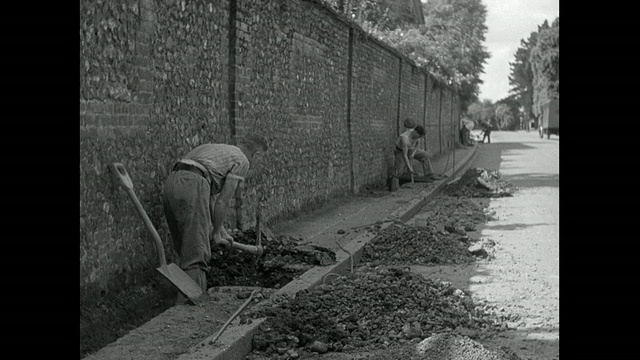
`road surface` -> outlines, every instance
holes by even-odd
[[[470,266],[448,266],[422,270],[425,276],[431,276],[450,281],[455,285],[471,292],[474,298],[495,306],[506,314],[512,314],[512,329],[489,341],[489,345],[510,347],[524,359],[542,360],[559,359],[559,136],[540,139],[537,131],[492,132],[492,144],[481,144],[473,166],[493,170],[499,170],[503,178],[520,189],[511,197],[489,200],[488,210],[495,211],[496,220],[479,227],[475,233],[469,233],[476,238],[489,238],[495,241],[495,259],[480,262]],[[419,220],[419,213],[412,221]]]

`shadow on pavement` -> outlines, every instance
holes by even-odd
[[[505,346],[519,355],[523,359],[531,359],[531,358],[552,360],[559,359],[559,327],[530,327],[515,329],[510,329],[487,341],[480,341],[489,345],[494,348],[498,348]]]
[[[509,176],[505,176],[504,179],[514,185],[521,188],[528,187],[559,187],[559,174],[528,173],[524,173],[526,174],[521,174]]]
[[[543,223],[527,224],[521,223],[519,224],[502,225],[488,226],[483,226],[483,229],[496,230],[520,230],[526,228],[537,226],[553,225],[548,223]]]
[[[500,170],[500,166],[502,162],[502,155],[504,151],[523,150],[534,150],[535,146],[530,146],[520,142],[495,142],[488,144],[480,144],[479,150],[482,154],[483,160],[483,168],[494,171]]]
[[[418,265],[411,265],[410,268],[412,272],[433,280],[437,280],[450,282],[453,287],[470,292],[470,287],[473,283],[472,278],[479,276],[480,277],[489,277],[489,273],[487,270],[479,268],[475,262],[470,264],[446,265],[434,265],[430,266]]]
[[[520,151],[537,150],[543,142],[536,143],[536,146],[526,145],[534,143],[510,142],[498,142],[489,144],[481,144],[479,149],[482,153],[482,167],[488,170],[500,170],[504,163],[516,163],[516,161],[508,158],[503,160],[504,155],[511,151]],[[521,188],[540,187],[559,187],[559,174],[531,173],[524,173],[520,174],[506,176],[503,174],[504,179],[514,185]]]
[[[500,150],[524,150],[535,149],[535,147],[527,145],[526,144],[528,143],[522,142],[492,142],[494,143],[490,143],[480,144],[481,147],[493,148],[497,148]]]

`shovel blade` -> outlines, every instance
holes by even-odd
[[[204,294],[199,285],[187,274],[175,264],[171,263],[164,267],[157,268],[158,271],[168,279],[188,298],[195,303],[199,303],[203,300]]]

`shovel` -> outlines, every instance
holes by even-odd
[[[188,275],[174,263],[167,264],[163,245],[159,235],[150,220],[133,190],[133,184],[123,164],[119,163],[114,163],[109,167],[136,206],[138,213],[151,233],[153,237],[161,266],[156,269],[168,279],[186,296],[193,302],[197,303],[202,301],[203,292],[199,285]]]

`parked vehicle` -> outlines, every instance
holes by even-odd
[[[539,128],[540,139],[546,134],[549,140],[551,134],[558,135],[559,137],[559,99],[552,99],[543,105],[543,112],[542,117]]]

